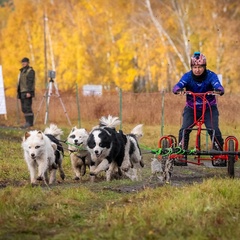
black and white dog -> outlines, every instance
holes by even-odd
[[[106,171],[106,180],[109,181],[114,172],[119,171],[125,173],[129,171],[129,169],[134,167],[134,164],[139,163],[143,166],[140,149],[137,143],[137,139],[142,135],[141,129],[142,125],[135,127],[135,131],[128,135],[125,135],[121,130],[116,132],[116,128],[120,123],[119,117],[113,117],[109,115],[108,117],[102,117],[100,120],[100,124],[91,131],[87,143],[87,147],[91,155],[90,174],[93,180],[96,175],[102,171]],[[133,180],[132,174],[125,174]]]
[[[110,181],[111,176],[116,166],[117,167],[121,167],[124,159],[125,149],[125,145],[127,141],[126,136],[121,132],[123,131],[117,132],[115,128],[120,124],[120,122],[117,117],[107,116],[109,118],[101,117],[99,126],[93,128],[89,135],[87,143],[87,147],[91,155],[90,175],[94,181],[94,176],[98,175],[101,171],[106,171],[106,181]]]
[[[63,133],[63,131],[54,124],[50,124],[50,126],[45,129],[44,132],[44,133],[51,141],[52,142],[56,144],[57,148],[54,153],[55,155],[55,160],[56,168],[60,169],[59,170],[61,179],[64,180],[65,178],[65,174],[62,165],[64,153],[63,147],[60,141],[61,140],[61,136]],[[56,176],[55,177],[56,179]]]
[[[144,167],[144,163],[142,157],[141,151],[139,145],[139,141],[143,134],[142,127],[144,126],[141,124],[139,125],[138,125],[132,129],[131,133],[126,135],[127,137],[127,142],[125,146],[125,155],[129,154],[129,160],[130,160],[131,168],[127,169],[127,171],[124,171],[124,174],[132,180],[139,180],[138,171],[140,169]],[[128,158],[126,157],[125,157],[122,165],[124,165],[125,161],[128,161]]]

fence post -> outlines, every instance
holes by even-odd
[[[17,97],[16,105],[16,109],[17,117],[16,115],[17,119],[15,120],[17,120],[17,124],[19,124],[20,114],[19,105],[19,101]]]
[[[120,130],[122,130],[122,90],[120,87],[119,92],[119,114],[120,116],[119,117],[121,122],[120,125]]]
[[[78,115],[78,127],[81,128],[81,124],[80,109],[80,104],[78,90],[78,85],[76,82],[76,99],[77,103]]]
[[[165,135],[164,134],[164,90],[162,90],[162,111],[161,126],[161,136]]]

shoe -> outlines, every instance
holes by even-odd
[[[34,115],[29,115],[31,116],[25,116],[25,123],[26,121],[25,125],[24,125],[19,128],[24,129],[25,129],[33,126],[34,120]]]
[[[215,159],[217,160],[212,160],[212,165],[215,167],[226,167],[227,165],[227,161],[225,160],[219,159]]]
[[[175,158],[174,161],[174,166],[188,166],[187,161],[187,160],[186,156],[181,157],[183,158]]]

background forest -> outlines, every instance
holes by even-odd
[[[207,56],[208,68],[223,76],[223,84],[227,93],[240,91],[238,82],[240,76],[239,71],[240,66],[239,53],[240,6],[237,0],[144,0],[6,0],[0,0],[0,65],[2,65],[6,96],[15,96],[18,70],[21,66],[20,61],[23,57],[28,57],[37,74],[37,91],[44,89],[48,80],[48,70],[55,70],[58,87],[63,91],[75,90],[76,82],[80,88],[85,84],[102,84],[107,91],[120,87],[123,91],[146,92],[152,92],[164,90],[168,92],[185,71],[189,71],[189,58],[194,51],[201,51]]]

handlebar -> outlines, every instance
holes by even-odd
[[[204,93],[195,93],[191,91],[186,91],[182,89],[179,90],[175,93],[178,95],[188,95],[199,96],[214,95],[221,95],[221,91],[213,90],[215,91],[208,91]]]

